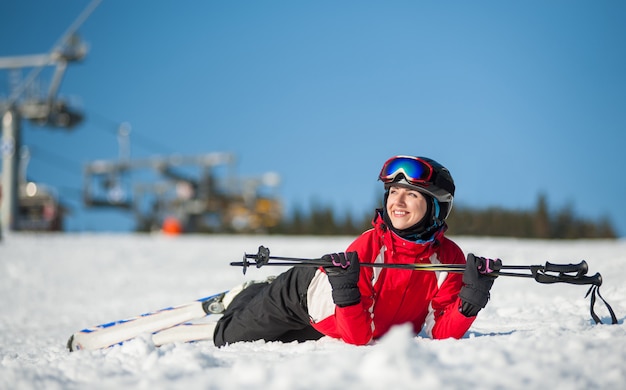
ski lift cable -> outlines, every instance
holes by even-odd
[[[146,151],[156,153],[173,153],[172,149],[157,141],[141,133],[136,130],[132,130],[133,141],[133,145],[136,145]],[[99,122],[98,130],[117,136],[119,136],[120,127],[124,124],[114,120],[92,110],[88,110],[89,115],[97,119],[96,122]]]
[[[66,157],[49,151],[37,146],[29,146],[31,153],[31,157],[42,161],[66,173],[74,174],[79,173],[81,168],[81,164]]]

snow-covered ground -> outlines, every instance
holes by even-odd
[[[374,345],[355,347],[328,338],[300,344],[263,343],[240,343],[218,349],[209,342],[167,345],[156,349],[148,336],[102,351],[67,352],[65,345],[71,333],[90,326],[180,304],[230,288],[249,278],[256,279],[280,272],[281,268],[250,269],[245,277],[239,268],[229,267],[230,261],[240,261],[244,252],[256,253],[259,244],[269,247],[274,255],[312,257],[345,249],[351,238],[232,236],[93,235],[85,234],[40,235],[10,234],[0,242],[0,380],[0,389],[146,388],[245,389],[456,389],[476,388],[485,389],[626,389],[626,283],[626,241],[542,241],[459,237],[455,239],[464,251],[503,259],[505,264],[542,264],[546,261],[568,263],[586,259],[591,273],[600,272],[605,280],[601,292],[617,313],[619,325],[594,325],[589,314],[589,300],[584,298],[588,287],[560,284],[543,286],[530,279],[500,277],[494,285],[491,301],[463,340],[434,340],[412,336],[408,328],[399,326]],[[596,303],[598,312],[605,322],[609,319],[607,310]]]

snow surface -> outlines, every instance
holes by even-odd
[[[626,241],[548,241],[459,237],[455,239],[464,251],[503,259],[505,264],[575,263],[585,258],[590,266],[590,274],[600,272],[605,280],[601,292],[617,313],[619,325],[594,325],[589,314],[589,300],[584,298],[588,287],[562,284],[544,286],[530,279],[500,277],[493,286],[491,303],[481,313],[466,337],[460,340],[432,340],[421,336],[413,337],[407,327],[399,326],[373,345],[357,347],[327,338],[314,342],[284,344],[263,342],[239,343],[218,349],[209,342],[167,345],[156,349],[147,335],[108,350],[68,352],[65,346],[69,336],[80,329],[183,303],[233,287],[248,278],[257,279],[280,272],[283,268],[250,269],[244,278],[240,269],[228,265],[232,261],[240,261],[244,252],[255,253],[260,244],[269,247],[275,256],[317,257],[325,253],[344,250],[352,238],[233,236],[92,235],[88,234],[31,235],[13,233],[0,242],[0,293],[4,302],[0,311],[0,389],[148,388],[259,389],[462,389],[475,387],[482,389],[626,389],[626,328],[623,321],[626,310]],[[605,322],[610,318],[605,308],[597,305],[597,311]]]

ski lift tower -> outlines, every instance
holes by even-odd
[[[19,204],[18,197],[19,188],[18,177],[19,154],[21,146],[21,119],[27,119],[38,125],[67,129],[71,129],[83,120],[83,114],[69,107],[66,102],[56,96],[68,63],[82,60],[86,54],[87,48],[75,33],[78,28],[94,10],[101,0],[93,0],[79,16],[55,45],[49,53],[36,55],[9,57],[0,57],[0,69],[17,69],[32,68],[27,77],[13,89],[7,100],[0,100],[0,114],[2,118],[2,140],[0,148],[2,155],[2,179],[0,217],[1,231],[16,230]],[[32,96],[28,93],[43,68],[54,65],[55,69],[51,83],[46,95]]]

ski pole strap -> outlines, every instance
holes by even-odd
[[[569,265],[568,271],[578,273],[575,275],[570,275],[562,273],[555,275],[550,275],[543,272],[547,269],[540,269],[535,267],[531,267],[531,271],[535,280],[540,283],[548,284],[561,282],[571,284],[583,285],[592,284],[584,298],[590,297],[590,314],[596,324],[602,324],[603,322],[595,312],[596,295],[600,298],[607,308],[611,317],[611,324],[617,324],[618,322],[615,314],[612,308],[605,299],[601,296],[599,288],[602,284],[602,278],[599,272],[590,277],[583,274],[587,272],[586,261],[577,266],[585,265],[576,270],[576,265]],[[563,271],[563,269],[559,269],[552,265],[545,263],[551,266],[550,271]]]
[[[591,294],[590,305],[590,313],[592,317],[596,324],[602,324],[602,321],[595,312],[594,308],[596,300],[596,294],[600,298],[607,308],[610,314],[611,318],[611,324],[617,324],[618,322],[615,314],[612,308],[604,298],[600,295],[599,285],[592,285],[585,296],[585,298]]]

